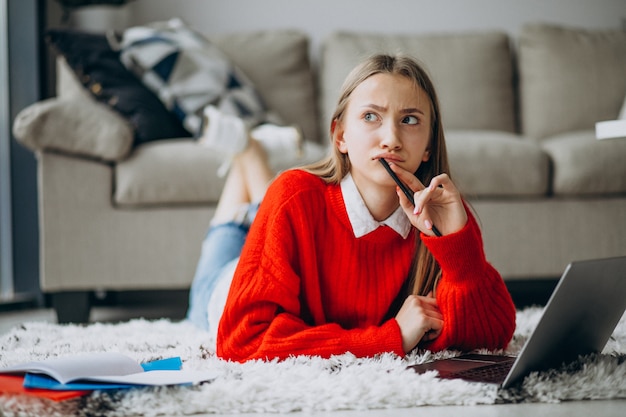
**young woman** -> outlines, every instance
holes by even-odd
[[[433,350],[447,349],[504,348],[511,339],[515,326],[515,307],[500,275],[486,260],[478,225],[450,178],[438,101],[431,81],[419,65],[408,57],[380,55],[370,58],[352,71],[344,84],[331,125],[332,153],[318,163],[283,173],[270,183],[251,227],[242,233],[243,248],[231,283],[225,278],[218,281],[229,291],[217,333],[217,355],[229,360],[280,359],[295,355],[318,355],[323,357],[350,352],[358,356],[372,356],[382,352],[394,352],[402,356],[418,346]],[[399,178],[414,192],[414,207],[380,163],[381,157],[388,161]],[[244,168],[230,173],[241,176]],[[435,237],[433,224],[442,235]]]

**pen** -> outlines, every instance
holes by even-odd
[[[390,167],[388,163],[384,158],[380,158],[379,161],[400,188],[405,195],[412,204],[415,205],[414,198],[414,193],[410,190],[408,186],[403,183],[393,171]],[[432,230],[436,237],[441,237],[442,235],[433,223]]]

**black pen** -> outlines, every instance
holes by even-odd
[[[414,198],[414,194],[412,190],[400,180],[396,174],[391,168],[386,160],[380,157],[379,161],[403,192],[409,201],[415,206]],[[437,238],[443,236],[433,223],[431,229]]]

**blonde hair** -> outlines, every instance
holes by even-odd
[[[330,138],[332,144],[335,124],[342,121],[352,92],[365,80],[374,75],[381,74],[401,75],[411,80],[426,93],[430,100],[431,116],[431,141],[430,146],[431,156],[427,162],[422,162],[415,174],[422,183],[428,184],[434,176],[444,173],[449,173],[449,167],[441,117],[438,100],[434,86],[427,73],[417,62],[408,56],[400,55],[384,55],[375,55],[364,61],[350,72],[341,89],[337,106],[331,120]],[[408,286],[409,293],[425,295],[434,290],[441,273],[439,266],[432,255],[421,241],[419,232],[416,236],[416,249],[413,257]],[[327,157],[316,163],[301,168],[319,177],[330,184],[339,184],[341,180],[351,170],[348,155],[341,153],[333,143],[332,150]]]

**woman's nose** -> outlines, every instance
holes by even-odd
[[[398,127],[393,123],[389,123],[383,127],[382,132],[381,137],[382,135],[381,142],[381,147],[389,149],[397,149],[401,147],[401,142],[399,134]]]

